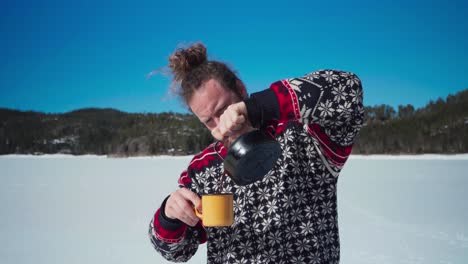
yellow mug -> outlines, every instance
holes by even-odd
[[[204,226],[212,227],[217,226],[230,226],[234,223],[233,202],[233,193],[224,193],[222,194],[210,194],[202,195],[202,214],[196,208],[195,211],[196,215],[202,220]]]

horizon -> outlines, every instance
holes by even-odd
[[[155,69],[166,66],[168,56],[183,43],[203,42],[207,46],[209,58],[226,62],[237,72],[251,93],[265,89],[276,80],[301,76],[312,71],[328,68],[354,72],[360,77],[364,88],[364,102],[365,106],[390,105],[397,111],[399,105],[413,105],[417,110],[432,102],[468,89],[468,81],[465,76],[468,71],[468,35],[466,31],[468,24],[468,3],[464,1],[379,1],[364,0],[357,2],[338,1],[331,8],[327,3],[311,1],[294,1],[285,6],[279,1],[222,3],[211,1],[194,4],[189,1],[175,3],[151,1],[127,4],[123,1],[113,1],[111,5],[89,1],[74,3],[56,3],[52,1],[7,1],[0,12],[0,78],[0,108],[48,113],[64,113],[85,108],[109,108],[129,113],[160,113],[164,112],[189,113],[178,99],[167,94],[171,79],[158,74],[147,80],[146,75]]]
[[[78,155],[74,154],[61,154],[56,153],[54,154],[39,154],[41,155],[33,154],[0,154],[0,158],[70,158],[80,158],[84,159],[95,158],[118,159],[134,159],[138,160],[147,159],[192,159],[194,155],[169,155],[165,154],[157,155],[133,156],[126,156],[118,157],[109,155],[87,154]],[[422,153],[420,154],[353,154],[349,156],[349,159],[361,159],[384,160],[390,159],[393,160],[459,160],[468,160],[468,153],[440,154],[442,153]]]
[[[165,113],[188,114],[192,113],[188,111],[182,112],[177,112],[169,110],[168,111],[152,112],[131,112],[122,110],[117,108],[107,107],[86,107],[74,109],[64,112],[45,112],[43,111],[16,109],[5,107],[0,106],[0,110],[3,109],[15,111],[26,112],[33,112],[45,114],[65,114],[77,111],[84,110],[94,109],[99,110],[113,110],[129,114],[158,114]],[[449,94],[445,97],[440,97],[432,99],[426,104],[422,106],[418,107],[413,106],[415,111],[417,111],[428,106],[432,102],[437,102],[440,98],[445,102],[447,101],[447,97],[456,95],[461,92],[468,91],[468,88],[457,92],[453,94]],[[381,104],[379,105],[364,105],[364,107],[377,107],[381,105],[389,105],[387,104]],[[398,106],[396,107],[390,105],[398,114]],[[401,106],[406,106],[405,104]]]

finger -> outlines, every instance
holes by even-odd
[[[194,208],[192,206],[185,202],[186,203],[180,203],[179,205],[180,213],[180,217],[179,219],[185,223],[191,226],[195,226],[198,222],[200,219],[196,216],[194,212]]]
[[[190,210],[189,210],[186,212],[190,215],[188,216],[195,218],[198,222],[198,218],[194,212],[194,208],[195,209],[201,209],[201,200],[199,196],[195,193],[187,189],[183,189],[181,192],[185,199],[191,203],[190,206]],[[201,212],[200,210],[198,211]]]
[[[245,119],[246,120],[244,115],[239,115],[235,118],[234,123],[238,125],[243,124],[245,123]]]
[[[220,134],[223,138],[226,137],[227,129],[225,123],[227,121],[222,120],[224,121],[221,121],[218,125],[219,130]]]
[[[227,136],[231,136],[232,134],[232,132],[239,130],[244,126],[245,126],[245,117],[242,115],[238,115],[238,114],[234,112],[230,112],[226,117],[224,123],[227,128],[227,130],[230,132],[223,135]]]
[[[230,105],[229,108],[230,108],[234,111],[239,115],[247,115],[247,109],[245,103],[246,102],[241,101],[241,102]]]
[[[176,205],[169,206],[166,210],[165,212],[166,216],[172,219],[177,219],[188,225],[193,226],[194,226],[198,223],[199,219],[195,216],[192,217],[191,215],[186,213],[187,212],[186,210],[188,209],[182,209],[179,204],[174,204]],[[190,208],[190,212],[194,209]]]
[[[242,118],[243,116],[242,114],[236,111],[235,107],[230,106],[225,112],[223,115],[225,115],[224,118],[225,121],[226,119],[226,125],[229,127],[231,127],[235,125],[235,124],[239,124],[243,122]]]
[[[238,137],[234,135],[240,134],[239,133],[239,131],[243,130],[246,125],[245,120],[246,120],[244,116],[240,115],[233,117],[232,118],[230,125],[230,132],[225,135],[231,138],[232,137]]]
[[[239,137],[244,134],[249,132],[255,130],[255,129],[251,127],[247,124],[243,124],[239,129],[233,132],[229,138],[229,142],[232,143]]]
[[[212,130],[212,135],[218,140],[222,141],[226,139],[230,133],[228,133],[223,123],[219,123],[218,127]]]
[[[172,194],[166,203],[166,215],[172,218],[176,218],[189,225],[193,226],[197,224],[199,220],[197,216],[194,214],[194,210],[193,208],[195,204],[197,206],[202,203],[198,195],[186,188],[181,188]]]
[[[233,107],[237,113],[238,113],[240,118],[239,121],[240,122],[244,123],[249,126],[251,126],[250,121],[248,118],[248,115],[247,108],[244,102],[240,102],[238,103],[233,105]]]
[[[243,124],[235,124],[231,129],[232,132],[231,133],[229,136],[231,137],[238,133],[238,131],[242,130],[245,125]]]
[[[190,226],[195,226],[200,220],[198,218],[194,218],[189,215],[184,213],[183,214],[182,210],[177,219],[186,224]]]
[[[226,117],[221,124],[222,126],[220,127],[224,128],[224,132],[223,135],[225,136],[229,136],[231,132],[232,128],[235,124],[233,121],[231,116],[226,116]],[[222,128],[221,131],[223,132]]]
[[[201,204],[201,200],[199,196],[195,193],[186,188],[182,188],[181,190],[180,188],[180,192],[182,196],[191,202],[194,207],[198,206]]]
[[[220,132],[218,127],[214,128],[211,132],[212,136],[216,139],[221,141],[223,140],[223,136],[222,136],[221,132]]]
[[[245,118],[242,116],[237,115],[237,113],[233,112],[228,112],[230,113],[225,113],[221,118],[221,122],[219,123],[218,128],[220,133],[225,139],[233,134],[233,132],[238,130],[242,128],[244,124]]]
[[[181,199],[177,199],[175,206],[174,204],[175,215],[177,215],[177,219],[178,219],[187,224],[191,226],[193,226],[197,224],[199,220],[194,213],[193,210],[192,204],[188,201],[181,197]]]

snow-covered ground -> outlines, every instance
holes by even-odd
[[[24,155],[0,156],[0,264],[43,263],[166,263],[152,247],[147,235],[149,221],[164,197],[177,188],[178,175],[189,162],[190,157],[173,157],[107,158],[103,156],[81,156],[57,155],[34,156]],[[338,187],[341,248],[341,263],[461,263],[468,263],[468,175],[468,155],[382,156],[352,156],[341,174]],[[203,244],[189,263],[206,263],[206,248]]]

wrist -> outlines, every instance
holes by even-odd
[[[251,94],[251,96],[243,101],[246,107],[246,112],[251,125],[256,128],[261,128],[265,126],[272,120],[278,120],[280,116],[279,109],[279,104],[278,100],[274,91],[270,89],[266,89],[266,90],[259,92]]]

